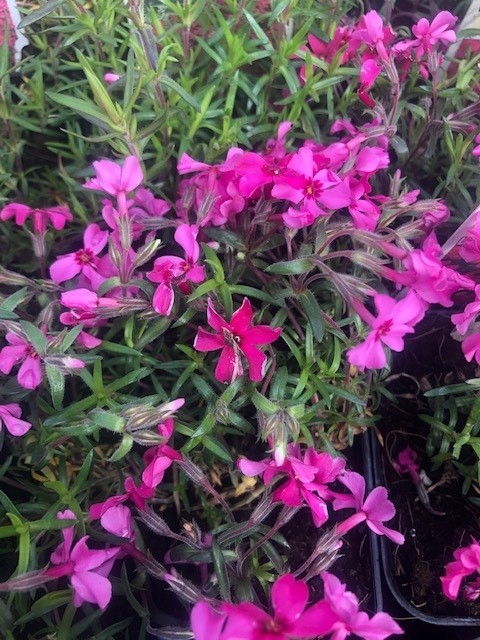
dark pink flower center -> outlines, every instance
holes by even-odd
[[[393,324],[393,320],[389,320],[385,321],[380,327],[376,329],[375,336],[377,339],[381,339],[384,336],[389,333],[391,328]]]
[[[317,181],[311,180],[304,188],[304,197],[309,198],[318,198],[323,191],[321,184]]]
[[[265,173],[269,175],[276,176],[280,175],[282,173],[282,169],[278,164],[277,160],[273,159],[271,163],[263,165],[262,170]]]
[[[29,357],[35,359],[39,357],[37,352],[34,350],[33,346],[30,346],[26,348],[26,357]]]
[[[81,249],[75,253],[75,258],[76,262],[82,266],[87,265],[93,265],[93,260],[94,256],[93,252],[89,249]]]
[[[262,623],[261,627],[261,631],[268,633],[283,633],[287,631],[285,623],[280,619],[274,619],[270,618],[270,619]]]

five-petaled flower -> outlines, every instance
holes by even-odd
[[[120,550],[119,546],[108,549],[88,549],[87,542],[90,536],[83,536],[73,547],[74,526],[62,530],[63,541],[52,554],[50,559],[52,566],[45,570],[45,575],[49,577],[58,577],[68,576],[73,592],[73,606],[78,607],[85,602],[97,604],[101,609],[105,608],[110,601],[112,594],[112,586],[107,577]],[[57,513],[57,519],[76,519],[75,514],[69,510]]]
[[[414,332],[413,326],[423,318],[427,304],[411,289],[406,296],[398,302],[388,295],[378,294],[374,296],[374,301],[378,314],[376,319],[364,309],[363,314],[372,328],[372,330],[364,342],[348,350],[347,355],[350,364],[356,365],[361,370],[368,368],[383,368],[386,364],[387,360],[383,344],[395,351],[402,351],[404,346],[403,338],[405,334]]]
[[[212,334],[199,327],[194,343],[194,349],[204,352],[222,349],[215,371],[215,378],[221,382],[230,383],[243,374],[242,355],[247,360],[249,367],[249,376],[251,381],[261,381],[264,375],[267,357],[258,347],[275,341],[281,333],[281,328],[273,328],[267,325],[252,326],[253,312],[250,301],[245,297],[241,307],[233,313],[230,322],[225,321],[216,311],[210,298],[208,303],[207,316],[208,324],[218,333]]]
[[[342,535],[364,520],[370,529],[379,535],[385,535],[397,544],[403,544],[405,538],[402,534],[387,527],[382,523],[393,518],[395,514],[394,504],[387,498],[387,491],[385,487],[375,487],[365,499],[365,480],[359,473],[347,471],[338,479],[350,491],[351,495],[337,494],[333,504],[334,510],[349,508],[354,508],[357,512],[338,525],[337,534]]]

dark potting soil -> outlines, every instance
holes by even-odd
[[[408,602],[426,615],[467,617],[480,615],[480,600],[472,602],[461,597],[454,603],[443,596],[440,579],[445,573],[444,566],[453,560],[453,550],[480,538],[480,510],[461,493],[462,480],[452,463],[448,462],[435,471],[424,450],[430,427],[418,418],[420,413],[433,414],[423,391],[443,385],[458,383],[475,376],[475,367],[465,362],[459,343],[450,338],[452,325],[448,317],[440,313],[426,317],[412,338],[406,340],[405,350],[394,357],[391,380],[386,384],[388,389],[397,398],[397,404],[384,402],[380,410],[383,419],[378,423],[378,437],[382,447],[384,476],[389,495],[397,511],[396,517],[387,524],[405,534],[405,544],[397,547],[392,544],[394,577],[400,591]],[[432,510],[446,515],[433,514],[420,500],[415,486],[410,476],[397,474],[391,463],[407,445],[417,453],[418,463],[433,483],[427,492]]]
[[[345,538],[336,560],[328,570],[341,580],[346,586],[348,591],[352,591],[359,600],[361,608],[371,614],[373,613],[373,590],[369,549],[367,532],[362,526],[348,533]],[[296,571],[309,557],[313,551],[320,536],[325,532],[324,528],[317,529],[313,523],[311,515],[303,508],[292,519],[289,523],[282,528],[281,532],[289,543],[290,547],[285,553],[292,571]],[[310,600],[315,603],[323,596],[323,583],[320,576],[309,579]]]

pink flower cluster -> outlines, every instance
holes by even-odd
[[[329,519],[327,502],[333,502],[333,510],[354,509],[355,513],[336,527],[336,533],[340,536],[346,533],[361,522],[365,522],[377,535],[385,535],[398,544],[405,542],[403,535],[387,527],[382,523],[392,519],[395,514],[394,505],[387,499],[387,490],[383,487],[377,487],[365,498],[365,480],[360,474],[345,470],[345,461],[339,457],[333,457],[325,451],[320,453],[309,447],[302,453],[300,445],[289,444],[285,460],[280,464],[272,457],[258,462],[246,459],[239,459],[238,468],[247,476],[262,475],[264,483],[268,485],[280,476],[284,481],[273,492],[273,500],[294,507],[309,506],[315,526],[320,527]],[[347,488],[348,494],[339,493],[332,488],[333,483],[337,480]]]
[[[256,605],[247,602],[236,604],[223,603],[217,608],[211,607],[207,602],[201,601],[194,606],[191,615],[191,623],[195,640],[274,640],[307,639],[331,634],[331,640],[343,640],[353,634],[365,640],[383,640],[394,634],[402,634],[402,630],[388,614],[378,612],[371,619],[366,612],[359,611],[358,599],[332,574],[325,571],[322,575],[324,587],[324,596],[320,601],[307,607],[309,596],[307,584],[289,574],[279,577],[273,585],[271,592],[273,615],[270,615]]]
[[[391,76],[393,65],[397,64],[403,78],[414,68],[418,68],[422,77],[427,78],[430,71],[435,68],[434,54],[438,54],[439,49],[456,41],[456,35],[453,29],[457,21],[456,17],[447,11],[442,11],[430,22],[423,17],[412,28],[414,38],[394,42],[396,35],[389,25],[385,25],[381,17],[376,11],[372,10],[361,16],[357,24],[337,27],[330,42],[326,42],[310,34],[308,40],[309,48],[303,47],[303,51],[310,51],[316,57],[329,63],[341,52],[341,63],[353,62],[360,66],[358,96],[367,107],[375,108],[376,102],[369,92],[379,75],[384,71]],[[306,83],[306,64],[300,69],[300,78]]]
[[[443,591],[446,597],[454,601],[458,596],[463,579],[468,576],[474,573],[480,574],[480,544],[474,540],[470,545],[455,550],[453,554],[455,560],[445,566],[446,575],[441,578]],[[464,586],[464,591],[467,599],[474,600],[480,596],[480,577],[477,577],[475,581]]]

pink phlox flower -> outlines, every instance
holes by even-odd
[[[477,541],[473,540],[469,546],[456,549],[453,554],[455,560],[445,566],[446,575],[441,578],[443,592],[446,597],[452,600],[457,598],[463,578],[470,575],[475,572],[480,573],[480,545]]]
[[[68,576],[74,594],[73,605],[78,608],[84,601],[96,604],[102,609],[106,607],[110,601],[112,593],[112,587],[107,577],[111,570],[114,561],[120,549],[116,547],[110,549],[94,550],[88,548],[87,543],[89,536],[82,537],[72,548],[74,532],[74,527],[68,527],[62,530],[63,541],[52,554],[50,560],[53,566],[45,570],[46,575],[52,577]],[[57,519],[76,519],[75,514],[69,510],[57,513]]]
[[[327,145],[319,144],[312,140],[306,140],[303,147],[312,149],[313,155],[313,160],[316,166],[320,169],[330,169],[333,173],[343,168],[344,163],[350,158],[351,153],[346,144],[342,142],[334,142]]]
[[[376,52],[382,61],[387,61],[389,57],[386,48],[394,39],[395,34],[389,26],[385,27],[381,17],[376,11],[372,10],[362,16],[357,26],[351,35],[348,50],[349,53],[355,53],[361,48],[365,46],[369,48],[370,52]]]
[[[276,137],[268,139],[265,145],[266,154],[271,157],[282,158],[286,156],[287,152],[285,146],[285,141],[288,134],[293,127],[293,123],[289,121],[284,121],[279,124]],[[236,159],[236,164],[241,161],[241,157]]]
[[[32,390],[37,388],[41,383],[43,378],[41,363],[41,357],[35,350],[32,344],[26,339],[12,332],[7,332],[5,338],[9,345],[4,347],[0,350],[0,371],[5,374],[9,374],[15,365],[21,363],[20,367],[17,373],[17,380],[20,386]]]
[[[0,219],[4,221],[15,216],[15,223],[22,227],[30,216],[33,221],[33,231],[37,234],[44,234],[47,228],[49,221],[56,230],[60,230],[64,228],[66,223],[73,220],[73,216],[67,207],[62,205],[43,209],[33,208],[22,204],[12,203],[5,206],[0,213]]]
[[[54,263],[50,266],[50,275],[53,281],[58,284],[64,282],[82,274],[95,290],[99,288],[102,283],[105,279],[98,271],[99,260],[97,256],[104,248],[108,241],[109,231],[102,231],[96,223],[91,223],[87,227],[84,234],[84,247],[75,252],[58,256]]]
[[[223,640],[228,640],[221,634],[226,620],[225,612],[214,610],[206,601],[198,601],[191,611],[190,622],[193,632],[194,640]]]
[[[458,253],[465,262],[476,265],[480,263],[480,217],[477,213],[474,218],[473,225],[468,228],[466,233],[459,246]]]
[[[348,494],[337,494],[333,502],[334,511],[347,508],[354,508],[356,513],[348,518],[337,526],[337,534],[342,535],[364,520],[370,529],[379,535],[385,535],[397,544],[403,544],[405,538],[402,534],[387,527],[382,523],[393,518],[395,514],[394,504],[387,498],[387,490],[383,487],[375,487],[365,499],[365,480],[359,473],[347,471],[339,477],[339,481],[352,493]]]
[[[359,611],[359,603],[357,598],[353,593],[346,590],[346,586],[335,576],[325,570],[321,575],[324,583],[324,600],[331,614],[335,619],[328,633],[332,633],[329,640],[343,640],[353,634],[365,640],[383,640],[393,634],[402,634],[402,630],[388,614],[381,612],[377,613],[370,619],[367,613]]]
[[[100,523],[104,530],[116,536],[125,540],[121,547],[117,557],[119,559],[128,555],[130,551],[135,556],[135,533],[133,527],[132,515],[130,509],[123,504],[117,504],[107,509],[101,516]]]
[[[388,153],[383,148],[375,146],[364,146],[358,153],[355,160],[355,168],[358,173],[368,177],[389,166],[390,160]]]
[[[307,608],[309,596],[308,588],[305,582],[295,579],[291,574],[285,574],[277,579],[273,586],[271,592],[273,615],[270,615],[252,603],[244,602],[236,605],[224,603],[222,609],[228,618],[223,631],[220,636],[220,640],[288,640],[295,638],[311,638],[325,634],[334,622],[334,616],[322,601]]]
[[[289,506],[301,506],[306,505],[310,508],[315,526],[320,527],[328,520],[328,509],[325,501],[334,496],[328,485],[332,483],[344,472],[345,462],[341,457],[335,458],[324,452],[319,453],[311,448],[307,448],[302,459],[301,451],[298,445],[288,444],[287,449],[287,455],[283,463],[279,464],[273,459],[267,459],[257,462],[246,459],[240,459],[237,464],[244,475],[250,476],[263,475],[264,484],[268,484],[279,474],[286,474],[287,478],[274,492],[272,497],[274,501],[279,501]]]
[[[200,255],[200,247],[196,240],[198,233],[198,227],[182,224],[176,230],[174,236],[175,241],[181,246],[185,253],[185,258],[169,255],[160,257],[155,260],[153,270],[147,273],[147,279],[159,285],[156,289],[152,301],[152,306],[157,313],[168,316],[172,310],[175,296],[173,286],[174,284],[181,285],[189,281],[199,284],[205,280],[205,267],[197,265]]]
[[[360,69],[359,80],[360,78],[360,85],[357,92],[359,98],[368,108],[372,109],[376,103],[368,92],[374,84],[376,79],[383,69],[374,59],[368,58],[363,63]]]
[[[146,486],[154,488],[162,482],[165,471],[171,466],[174,461],[179,461],[183,460],[182,454],[166,444],[166,443],[173,433],[174,427],[174,422],[172,418],[167,418],[164,422],[158,426],[158,433],[165,438],[165,442],[160,445],[152,447],[146,450],[143,456],[143,460],[146,465],[142,473],[142,483]]]
[[[120,165],[109,160],[102,160],[93,162],[93,166],[96,176],[83,184],[85,188],[101,191],[109,195],[118,197],[121,194],[126,195],[134,190],[143,182],[144,176],[139,160],[136,156],[127,156],[122,165]]]
[[[246,152],[235,168],[235,174],[239,178],[238,187],[240,195],[246,198],[251,198],[260,195],[260,187],[272,187],[287,170],[287,165],[291,155],[282,157],[274,156],[265,156],[252,152]]]
[[[20,405],[16,403],[14,403],[0,405],[0,430],[3,425],[12,436],[21,436],[28,432],[32,425],[30,422],[20,419],[22,413]]]
[[[366,196],[371,187],[364,180],[356,180],[352,177],[348,176],[345,180],[349,187],[351,195],[351,199],[349,204],[348,209],[356,228],[370,231],[374,231],[381,213],[380,208]]]
[[[464,354],[465,358],[470,363],[475,356],[475,361],[480,364],[480,333],[474,333],[464,338],[461,344],[461,347]]]
[[[420,56],[429,51],[432,51],[433,47],[440,42],[443,44],[450,44],[456,41],[456,36],[455,32],[452,28],[457,21],[457,17],[447,11],[441,11],[430,23],[426,18],[422,18],[412,27],[412,31],[418,42],[418,55]]]
[[[345,27],[337,26],[334,33],[331,41],[326,42],[318,38],[313,34],[309,34],[307,38],[308,42],[308,46],[302,46],[301,51],[310,51],[315,57],[324,61],[330,63],[341,53],[339,62],[342,65],[346,64],[353,56],[353,52],[347,48],[353,28],[348,26]],[[304,84],[306,80],[306,64],[303,64],[299,72],[300,78]]]
[[[476,285],[475,292],[476,299],[472,302],[466,305],[463,312],[451,315],[451,321],[456,327],[456,329],[460,335],[465,335],[480,312],[480,285]]]
[[[443,202],[437,201],[431,201],[428,211],[422,212],[422,220],[426,229],[432,229],[450,218],[450,212],[447,206]],[[404,194],[404,201],[408,204],[412,204],[405,199],[408,194]],[[407,193],[411,193],[418,194],[419,190],[415,190]]]
[[[231,216],[236,214],[243,210],[245,205],[245,200],[238,190],[237,179],[235,175],[235,169],[244,152],[237,148],[231,148],[224,163],[212,166],[196,161],[186,154],[182,155],[177,166],[180,174],[199,172],[193,178],[180,182],[179,191],[182,197],[177,203],[177,215],[188,221],[188,209],[195,205],[194,209],[197,216],[197,225],[202,227],[211,225],[218,226],[225,224]],[[189,201],[187,210],[184,202]]]
[[[132,516],[129,508],[122,504],[118,504],[107,509],[101,516],[100,521],[103,528],[111,534],[131,540],[134,534],[132,524]]]
[[[407,252],[402,262],[406,270],[402,272],[395,272],[389,271],[389,276],[393,281],[410,288],[429,304],[438,303],[446,307],[451,307],[453,303],[451,296],[460,289],[472,290],[476,284],[471,279],[458,273],[455,269],[445,266],[442,262],[442,255],[441,248],[437,241],[435,234],[431,232],[424,242],[422,248]]]
[[[111,313],[112,317],[117,314],[120,305],[118,299],[111,297],[100,297],[92,291],[84,288],[77,288],[61,293],[61,304],[71,310],[60,314],[60,320],[64,325],[75,326],[81,323],[87,327],[98,326],[99,322],[99,311],[102,310],[106,313]]]
[[[282,333],[281,328],[274,328],[267,325],[261,325],[253,326],[253,311],[250,301],[245,297],[240,308],[233,313],[230,322],[226,321],[215,311],[212,300],[208,300],[207,317],[207,322],[217,333],[213,334],[206,331],[200,326],[194,341],[194,349],[203,352],[221,349],[221,353],[215,371],[215,376],[218,381],[230,384],[243,373],[242,356],[247,360],[249,367],[249,379],[255,382],[262,380],[264,376],[267,360],[267,356],[257,347],[273,343]]]
[[[282,175],[272,188],[272,197],[292,202],[316,217],[326,213],[320,206],[330,210],[336,210],[347,206],[350,202],[350,190],[340,177],[331,171],[323,169],[319,170],[315,164],[312,149],[303,146],[290,160],[287,166],[291,171],[290,175]]]
[[[156,198],[150,190],[145,188],[138,188],[135,193],[132,204],[129,211],[134,221],[134,229],[136,225],[141,227],[150,220],[153,220],[163,218],[171,208],[170,204],[161,198]]]
[[[406,447],[399,452],[397,459],[392,461],[392,465],[399,474],[406,474],[408,473],[416,484],[421,483],[421,479],[419,475],[420,466],[417,462],[417,453],[410,447]]]
[[[155,492],[155,488],[147,485],[142,482],[138,487],[132,477],[128,476],[125,480],[124,484],[125,492],[124,494],[115,495],[108,498],[104,502],[92,504],[89,509],[89,515],[93,520],[100,519],[103,514],[109,509],[122,503],[130,499],[138,509],[143,510],[146,508],[147,501],[153,497]]]
[[[383,368],[386,364],[387,360],[383,345],[397,352],[402,351],[404,347],[403,337],[408,333],[414,333],[413,327],[423,318],[426,308],[424,301],[413,291],[409,291],[405,297],[398,301],[384,294],[375,294],[374,301],[378,315],[367,320],[372,329],[364,342],[348,350],[347,355],[349,363],[355,365],[362,371],[366,368]]]

